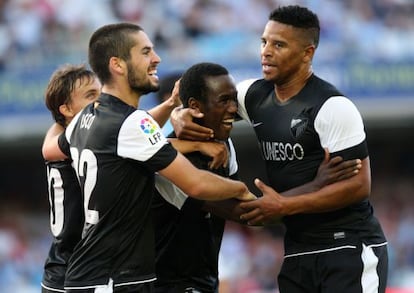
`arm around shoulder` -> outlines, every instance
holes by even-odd
[[[59,136],[64,132],[64,127],[56,123],[54,123],[49,129],[46,134],[43,142],[42,149],[42,154],[44,159],[50,161],[62,160],[68,157],[60,150],[58,143]]]

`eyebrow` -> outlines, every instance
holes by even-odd
[[[146,52],[151,51],[153,50],[153,46],[147,46],[149,45],[143,47],[143,49],[142,47],[140,51],[142,52]]]
[[[86,94],[95,93],[95,92],[99,92],[101,90],[94,89],[91,89],[87,90]]]

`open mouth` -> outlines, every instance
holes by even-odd
[[[225,119],[222,121],[222,125],[223,124],[227,126],[232,126],[232,123],[236,120],[233,118],[227,118],[229,119]]]
[[[275,66],[267,64],[262,64],[262,70],[265,71],[269,71],[275,68]]]
[[[157,70],[155,69],[150,71],[149,70],[148,75],[157,79],[159,79],[157,74]]]

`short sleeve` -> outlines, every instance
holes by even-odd
[[[141,110],[137,110],[128,117],[123,123],[120,129],[118,137],[118,145],[117,152],[119,156],[140,161],[146,161],[159,151],[165,144],[169,143],[163,134],[161,129],[156,121],[147,113]]]
[[[328,99],[321,107],[315,119],[315,129],[320,138],[321,146],[328,149],[330,153],[338,152],[358,145],[365,141],[366,135],[362,118],[356,106],[348,98],[341,96],[335,96]]]
[[[245,100],[247,92],[250,87],[257,79],[247,79],[237,84],[238,98],[238,113],[241,118],[250,123],[251,123],[250,119],[247,112],[245,104]]]

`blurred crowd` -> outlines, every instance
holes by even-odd
[[[109,22],[127,21],[141,24],[155,42],[157,50],[163,53],[160,55],[172,63],[187,62],[191,63],[195,59],[210,59],[219,60],[231,57],[234,62],[258,58],[258,51],[261,33],[270,11],[276,6],[288,4],[298,4],[305,5],[318,13],[321,21],[323,45],[318,59],[339,61],[345,58],[372,58],[382,60],[397,60],[414,59],[414,52],[411,47],[414,41],[414,2],[410,0],[307,0],[150,0],[0,0],[0,68],[20,66],[35,66],[50,62],[62,63],[62,58],[75,55],[85,55],[88,37],[98,27]]]

